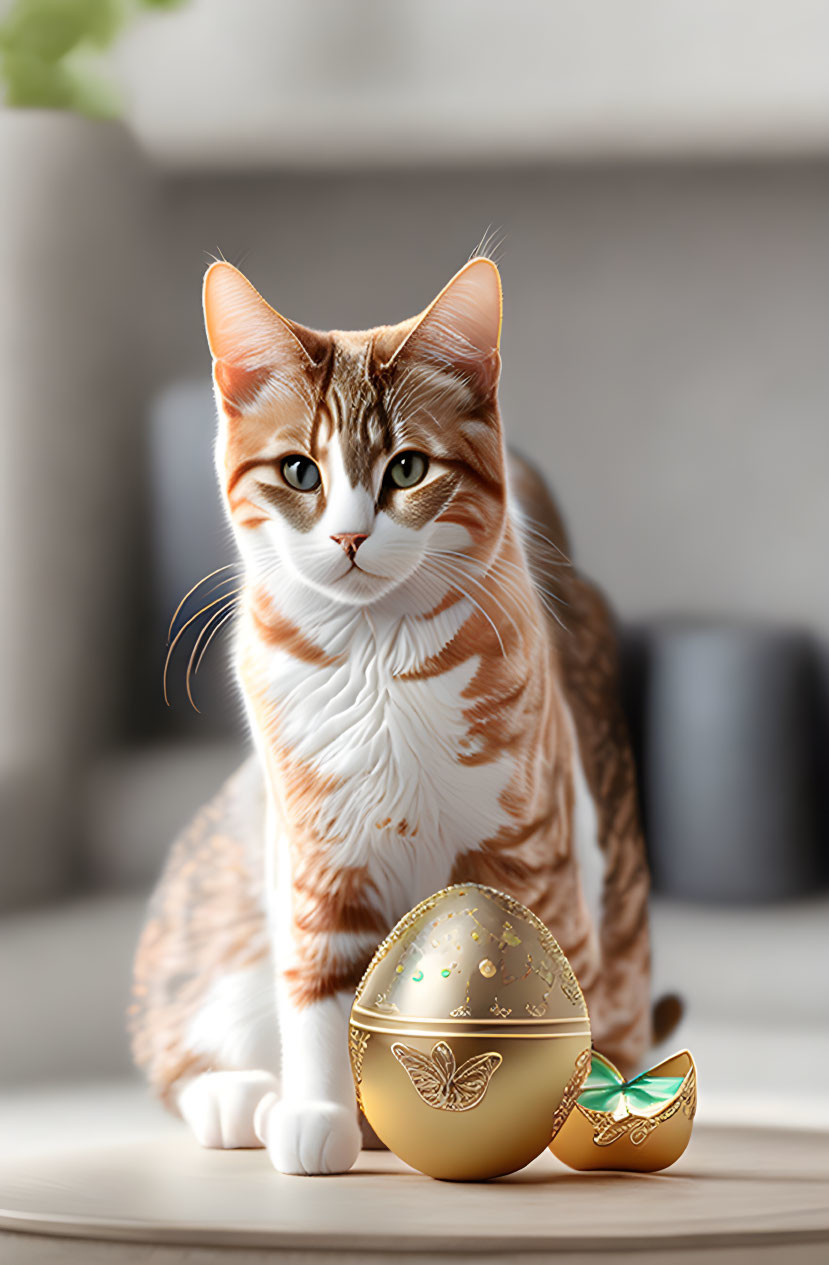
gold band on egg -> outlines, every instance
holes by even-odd
[[[501,1022],[488,1028],[482,1023],[474,1024],[475,1030],[467,1030],[449,1035],[441,1021],[433,1021],[430,1027],[412,1027],[410,1020],[392,1025],[361,1021],[352,1023],[352,1027],[358,1031],[399,1036],[445,1038],[450,1035],[465,1039],[479,1038],[488,1040],[515,1039],[529,1040],[534,1039],[550,1040],[560,1038],[590,1036],[589,1024],[585,1020],[583,1026],[575,1027],[582,1021],[574,1020],[572,1026],[566,1030],[558,1028],[541,1031],[526,1031],[517,1024],[507,1025]],[[435,1022],[440,1023],[439,1027],[434,1026]]]
[[[505,1025],[505,1020],[501,1018],[488,1019],[469,1017],[432,1017],[420,1019],[406,1015],[403,1021],[409,1024],[439,1024],[443,1027],[473,1025],[480,1027],[490,1026],[499,1032]],[[516,1017],[508,1022],[505,1026],[526,1026],[547,1027],[566,1025],[583,1025],[585,1030],[589,1030],[589,1019],[585,1016],[574,1015],[567,1017],[535,1018]],[[394,1015],[366,1008],[355,1003],[352,1008],[352,1014],[358,1014],[372,1021],[380,1021],[386,1023],[398,1021]]]

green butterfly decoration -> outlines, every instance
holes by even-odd
[[[610,1114],[616,1119],[631,1115],[647,1115],[655,1108],[660,1107],[678,1091],[683,1082],[683,1077],[656,1076],[647,1072],[625,1082],[619,1074],[594,1056],[591,1065],[591,1069],[577,1102],[586,1108]]]

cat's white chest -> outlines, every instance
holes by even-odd
[[[513,773],[510,759],[480,765],[463,762],[475,750],[465,713],[474,702],[465,693],[478,667],[477,656],[435,676],[407,680],[406,673],[421,664],[435,648],[434,639],[448,638],[454,630],[451,625],[428,629],[429,644],[418,637],[419,628],[401,625],[384,628],[358,618],[349,630],[336,662],[324,667],[303,663],[281,652],[272,653],[269,669],[280,742],[286,744],[292,756],[313,767],[328,788],[317,807],[317,824],[324,838],[330,839],[341,865],[365,866],[391,912],[400,912],[447,881],[456,857],[495,834],[507,819],[499,800]]]

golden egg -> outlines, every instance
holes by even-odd
[[[611,1062],[597,1052],[593,1052],[591,1069],[574,1108],[552,1141],[550,1149],[561,1160],[576,1170],[612,1170],[651,1172],[666,1168],[680,1158],[690,1140],[697,1099],[695,1065],[687,1049],[627,1082]]]
[[[460,884],[436,893],[410,911],[379,946],[357,990],[350,1020],[350,1054],[359,1103],[371,1126],[386,1145],[412,1167],[436,1178],[467,1180],[490,1178],[520,1169],[543,1151],[572,1108],[590,1065],[590,1025],[585,1001],[572,969],[552,934],[530,910],[502,892],[476,884]]]

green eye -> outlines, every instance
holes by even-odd
[[[321,483],[319,469],[311,459],[298,454],[287,456],[282,462],[281,469],[283,478],[288,485],[301,492],[309,492],[315,490]]]
[[[422,481],[427,472],[429,463],[427,455],[414,451],[399,454],[390,462],[386,472],[387,480],[396,487],[404,489],[413,487]]]

